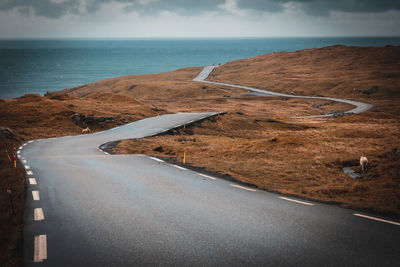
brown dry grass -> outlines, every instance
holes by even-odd
[[[387,99],[391,97],[400,95],[398,88],[400,77],[400,46],[374,47],[348,47],[339,45],[315,49],[309,49],[293,52],[282,52],[269,54],[243,60],[233,61],[221,66],[213,72],[210,80],[250,86],[277,92],[300,95],[320,95],[333,97],[338,96],[349,99],[367,100],[368,98],[379,99]],[[372,88],[377,86],[377,91],[369,96],[362,92]]]
[[[13,162],[14,146],[20,142],[21,140],[19,136],[14,136],[17,138],[6,138],[0,134],[0,184],[0,245],[0,266],[22,266],[21,255],[22,254],[21,247],[22,217],[24,209],[25,184],[24,181],[24,170],[18,162],[17,168],[14,168]],[[10,202],[6,191],[9,187],[13,193],[13,202],[15,211],[15,215],[11,213]],[[10,161],[8,157],[7,152],[12,160]]]

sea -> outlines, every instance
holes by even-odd
[[[0,39],[0,98],[8,99],[18,97],[28,93],[43,94],[48,91],[54,91],[77,86],[109,78],[128,75],[158,73],[172,71],[180,68],[216,64],[223,64],[229,61],[253,57],[264,54],[281,51],[293,51],[310,48],[318,48],[338,44],[352,46],[375,46],[400,45],[400,37],[384,37],[376,38],[372,37],[342,38],[241,38],[207,39],[74,39],[24,39],[12,40]]]

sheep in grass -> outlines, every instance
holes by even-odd
[[[364,173],[368,164],[368,160],[367,157],[363,156],[361,156],[360,159],[360,165],[363,173]]]
[[[90,129],[91,128],[87,127],[83,129],[82,130],[82,134],[86,134],[90,133]]]

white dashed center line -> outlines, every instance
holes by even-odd
[[[217,178],[214,178],[214,177],[203,174],[199,173],[199,175],[207,178],[215,180]]]
[[[370,219],[378,221],[387,223],[400,226],[400,223],[392,221],[379,218],[365,215],[356,213],[354,214],[353,215],[361,217]]]
[[[230,184],[231,186],[242,189],[254,192],[257,191],[257,190],[241,186],[233,184]]]
[[[40,200],[39,191],[32,191],[33,200],[37,201]]]
[[[165,162],[163,160],[153,157],[149,157],[152,159],[159,162]]]
[[[187,170],[187,169],[180,166],[175,165],[171,165],[174,167],[182,170]]]
[[[41,262],[45,259],[47,259],[47,239],[46,235],[38,235],[34,237],[34,262]]]
[[[315,205],[311,203],[310,203],[297,200],[284,197],[278,197],[281,199],[288,200],[286,201],[291,201],[297,203],[311,206]]]
[[[20,150],[19,151],[18,149],[17,154],[20,154]]]
[[[44,220],[44,216],[42,208],[35,208],[34,211],[34,220],[36,221],[40,221]]]
[[[29,178],[29,183],[32,185],[37,185],[37,182],[35,178]]]
[[[20,146],[19,149],[20,150],[24,147],[22,146]]]

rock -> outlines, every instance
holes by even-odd
[[[372,86],[370,89],[364,90],[361,92],[367,95],[369,95],[374,93],[378,91],[379,87],[377,86]]]
[[[332,113],[333,117],[340,117],[345,115],[344,111],[340,110],[336,110],[338,111],[335,111]]]
[[[164,151],[162,146],[159,146],[155,148],[154,147],[153,151],[162,152]]]
[[[0,127],[0,141],[3,141],[7,139],[10,140],[18,141],[23,140],[23,138],[19,136],[19,134],[15,131],[9,128],[5,127]]]
[[[80,114],[76,113],[72,116],[72,121],[77,125],[79,125],[86,128],[87,124],[95,124],[103,128],[106,122],[107,123],[114,123],[115,121],[116,120],[112,117],[97,117],[92,115],[90,116],[85,116],[84,114]]]
[[[81,114],[75,113],[72,117],[73,122],[77,125],[80,125],[82,121],[81,118]]]

